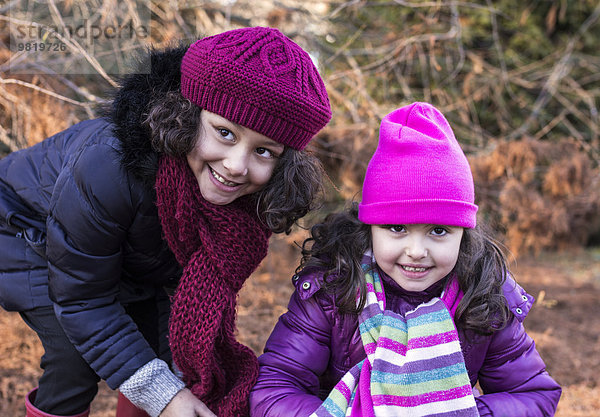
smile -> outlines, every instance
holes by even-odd
[[[424,267],[417,267],[407,266],[401,265],[402,269],[403,269],[409,272],[425,272],[425,271],[430,268]]]
[[[221,176],[215,171],[210,167],[209,168],[209,169],[213,177],[219,182],[229,187],[235,187],[240,185],[240,184],[226,180],[225,178]]]

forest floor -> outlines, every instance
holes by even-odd
[[[537,299],[525,322],[528,333],[533,337],[550,373],[564,388],[556,417],[587,417],[600,416],[600,249],[583,251],[542,254],[534,258],[523,258],[514,263],[512,270],[519,283]],[[292,289],[291,278],[298,259],[298,250],[290,243],[291,237],[276,237],[272,239],[272,251],[243,289],[240,296],[238,317],[239,339],[259,354],[278,317],[284,312]],[[24,398],[40,376],[39,360],[43,350],[34,332],[25,325],[17,313],[8,313],[0,309],[0,417],[24,417]],[[117,394],[102,383],[97,397],[92,405],[91,417],[114,417]]]

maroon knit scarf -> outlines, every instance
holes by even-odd
[[[197,181],[185,160],[162,156],[156,178],[157,206],[164,234],[171,249],[184,269],[179,285],[172,299],[172,307],[169,334],[174,361],[184,375],[184,381],[194,394],[219,416],[248,416],[248,397],[258,375],[258,363],[253,351],[235,340],[235,328],[237,294],[246,280],[266,255],[270,233],[258,219],[249,198],[243,197],[225,206],[214,205],[204,200],[200,194]]]

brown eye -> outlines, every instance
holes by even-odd
[[[401,225],[390,225],[392,226],[388,226],[388,228],[391,232],[395,233],[399,233],[407,231],[406,230],[405,226]]]
[[[275,154],[271,151],[268,149],[263,147],[259,147],[256,149],[256,153],[262,157],[267,158],[271,158],[275,157]]]
[[[235,137],[233,133],[229,130],[225,128],[216,128],[217,131],[220,136],[224,139],[230,141],[234,141],[235,139]]]
[[[432,234],[436,236],[443,236],[449,232],[444,228],[442,227],[434,227],[432,230]]]

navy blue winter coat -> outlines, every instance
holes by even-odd
[[[153,53],[151,73],[128,76],[116,94],[110,116],[82,122],[31,147],[8,155],[0,161],[0,303],[6,310],[21,311],[52,305],[60,322],[71,341],[99,376],[113,389],[117,387],[156,355],[123,307],[126,303],[151,299],[165,300],[164,287],[175,287],[182,271],[164,240],[155,202],[154,185],[158,156],[151,148],[147,130],[141,124],[150,100],[166,92],[179,90],[179,67],[185,48],[178,48],[165,53]],[[168,301],[156,304],[168,310]]]

